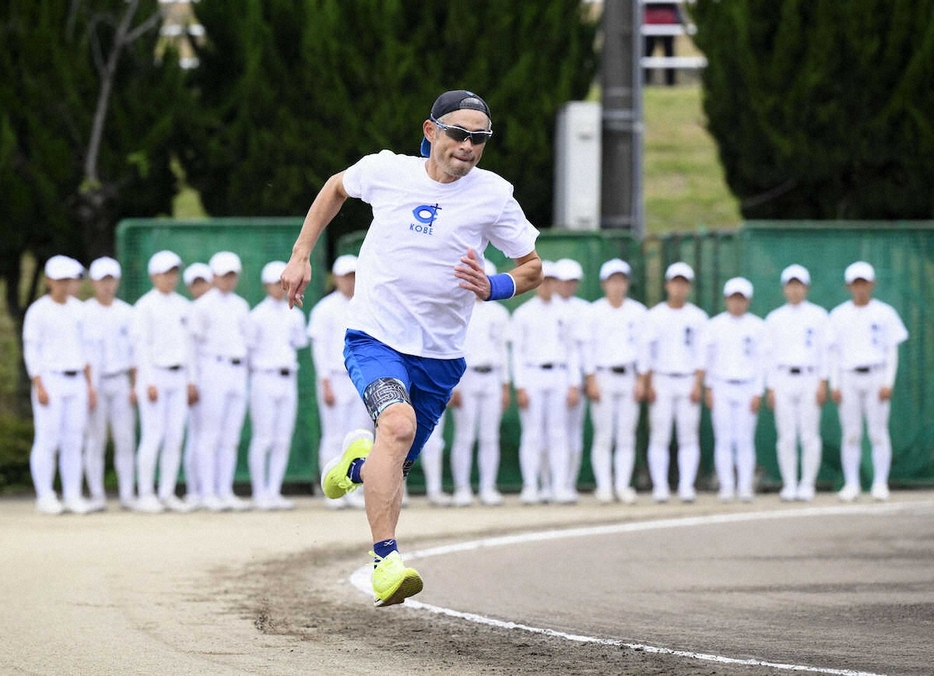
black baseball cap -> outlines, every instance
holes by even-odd
[[[444,93],[437,98],[432,106],[430,114],[436,120],[449,113],[464,109],[476,110],[482,112],[492,121],[491,113],[488,105],[480,96],[468,90],[452,90]],[[421,143],[421,155],[427,158],[430,154],[430,142],[424,137]]]

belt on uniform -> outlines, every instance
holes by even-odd
[[[113,378],[125,375],[129,373],[129,369],[123,369],[125,370],[114,371],[116,372],[105,373],[100,376],[103,378]]]
[[[597,367],[597,370],[605,371],[609,371],[615,374],[625,374],[634,368],[632,365],[616,365],[618,366],[601,367]]]
[[[694,373],[659,373],[659,375],[670,377],[675,377],[680,378],[689,377],[695,375]]]
[[[779,368],[787,371],[791,375],[800,375],[805,373],[809,374],[814,372],[814,367],[809,366],[805,367],[791,366],[780,366]]]
[[[79,370],[68,370],[64,371],[60,371],[59,373],[67,377],[73,377],[77,376],[80,372]]]
[[[217,355],[216,357],[216,361],[221,362],[225,362],[229,363],[233,365],[240,365],[243,363],[243,359],[239,358],[234,358]]]
[[[857,373],[864,374],[869,373],[884,366],[880,364],[874,365],[861,366],[850,369]]]
[[[288,368],[282,368],[278,370],[280,376],[284,377],[288,377],[292,374],[292,370]]]
[[[562,363],[546,363],[542,364],[532,365],[532,366],[545,370],[562,369],[566,368],[566,365]]]
[[[485,374],[492,372],[494,367],[489,365],[485,365],[481,366],[472,366],[470,369],[478,373]]]
[[[180,364],[172,364],[174,365],[162,366],[157,366],[157,368],[159,368],[167,370],[176,371],[181,370],[183,366]]]
[[[725,379],[725,383],[733,385],[741,385],[750,383],[753,379]]]

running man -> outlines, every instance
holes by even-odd
[[[311,277],[310,255],[324,229],[349,197],[361,198],[373,207],[374,218],[360,251],[351,323],[346,336],[345,357],[348,370],[376,425],[375,441],[369,431],[351,432],[345,440],[345,451],[324,470],[321,484],[327,497],[337,498],[365,483],[366,511],[374,544],[373,584],[377,606],[395,605],[423,589],[420,575],[404,564],[395,540],[402,499],[404,478],[441,415],[464,370],[463,343],[475,298],[498,301],[535,288],[541,281],[541,263],[534,247],[538,232],[526,218],[508,182],[492,172],[475,168],[492,133],[491,112],[485,101],[471,91],[457,90],[439,95],[422,127],[421,159],[385,151],[368,156],[329,179],[311,205],[281,280],[291,302],[300,304]],[[507,273],[486,276],[482,254],[489,242],[515,260],[517,266]]]

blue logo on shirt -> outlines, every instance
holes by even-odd
[[[438,204],[434,205],[421,205],[412,210],[413,215],[418,223],[410,223],[410,231],[417,232],[423,234],[432,235],[433,224],[436,219],[441,208]]]

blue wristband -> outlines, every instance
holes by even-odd
[[[486,300],[490,301],[495,300],[501,300],[511,298],[516,294],[516,286],[514,278],[509,273],[500,273],[488,277],[490,282],[491,290],[489,297]]]

